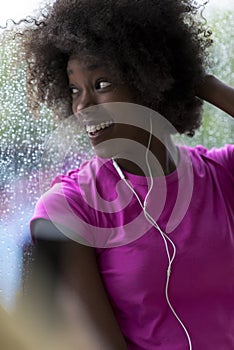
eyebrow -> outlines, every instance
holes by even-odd
[[[94,63],[96,64],[91,64],[87,66],[87,70],[91,71],[96,70],[96,69],[105,67],[105,65],[100,63]]]
[[[87,66],[84,67],[89,71],[93,71],[103,67],[105,68],[108,66],[103,63],[93,63],[95,64],[91,64]],[[67,68],[67,74],[70,75],[74,72],[73,71],[71,68]]]

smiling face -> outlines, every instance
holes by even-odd
[[[72,109],[74,114],[81,118],[89,137],[91,143],[98,154],[98,151],[96,146],[107,140],[119,138],[125,138],[137,140],[138,142],[139,134],[133,125],[124,124],[123,125],[112,118],[103,104],[109,104],[115,102],[121,102],[136,103],[135,93],[109,68],[105,65],[93,63],[88,65],[79,60],[76,56],[70,58],[67,67],[67,72],[69,80],[69,86],[71,91],[72,101]]]
[[[116,158],[122,167],[131,172],[141,174],[139,163],[145,162],[145,153],[148,146],[149,138],[149,134],[148,130],[145,126],[149,124],[149,114],[143,106],[139,109],[137,94],[106,65],[93,62],[89,64],[85,64],[75,56],[71,56],[67,66],[67,71],[72,99],[72,109],[74,114],[78,116],[83,124],[96,154],[102,158]],[[166,158],[166,151],[163,145],[154,137],[152,137],[150,149],[155,156],[163,163]],[[122,102],[119,105],[115,102]]]

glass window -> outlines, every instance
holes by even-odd
[[[41,192],[39,177],[45,169],[42,164],[45,140],[48,140],[48,135],[57,127],[58,121],[52,119],[49,111],[44,108],[36,119],[28,112],[25,94],[25,67],[23,61],[16,60],[17,40],[7,40],[9,33],[2,31],[0,38],[1,43],[0,50],[0,233],[0,303],[8,309],[12,306],[19,290],[21,280],[23,260],[27,261],[27,255],[30,255],[30,245],[31,239],[29,231],[29,220],[32,215],[35,203]],[[223,8],[214,6],[215,0],[213,6],[209,6],[205,14],[213,34],[214,45],[211,51],[211,59],[212,63],[211,72],[234,87],[234,34],[233,29],[234,13],[230,1],[222,1]],[[217,146],[233,142],[234,128],[233,119],[209,104],[205,104],[203,125],[193,138],[183,137],[183,142],[193,145],[202,144],[208,147]],[[87,151],[88,147],[83,139],[79,139],[80,145],[80,154],[76,159],[77,165],[81,161],[83,152]],[[66,172],[66,167],[62,170]]]

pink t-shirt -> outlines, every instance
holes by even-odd
[[[138,201],[117,173],[111,161],[104,161],[95,157],[66,176],[58,176],[54,181],[51,188],[38,202],[32,222],[33,232],[33,220],[40,218],[52,220],[65,235],[78,241],[84,241],[96,247],[97,260],[101,276],[129,350],[188,350],[188,341],[184,331],[166,303],[165,292],[166,275],[168,262],[165,247],[159,232],[146,221]],[[207,150],[202,145],[195,148],[181,147],[178,169],[166,177],[153,178],[153,188],[147,201],[147,210],[174,243],[178,252],[173,263],[169,287],[169,294],[172,305],[185,325],[191,338],[193,350],[234,350],[234,154],[234,146],[228,145],[222,148]],[[148,190],[150,179],[124,172],[126,177],[143,202]]]

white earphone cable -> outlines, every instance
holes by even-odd
[[[168,291],[169,289],[170,278],[172,265],[176,255],[176,247],[173,241],[169,237],[169,236],[162,231],[160,227],[157,223],[147,211],[147,201],[153,187],[153,178],[151,169],[148,158],[149,152],[152,136],[152,120],[150,115],[150,134],[148,142],[147,149],[145,156],[145,159],[150,177],[150,186],[148,191],[145,197],[143,204],[142,204],[141,200],[136,192],[126,179],[122,171],[116,161],[112,158],[113,165],[120,177],[125,183],[130,190],[135,196],[139,203],[144,213],[146,220],[158,230],[163,240],[167,255],[168,259],[167,276],[166,278],[165,293],[166,300],[168,305],[178,322],[179,322],[185,333],[189,344],[189,350],[192,350],[192,344],[189,332],[171,304]],[[167,241],[172,245],[173,251],[172,256],[170,253]]]

